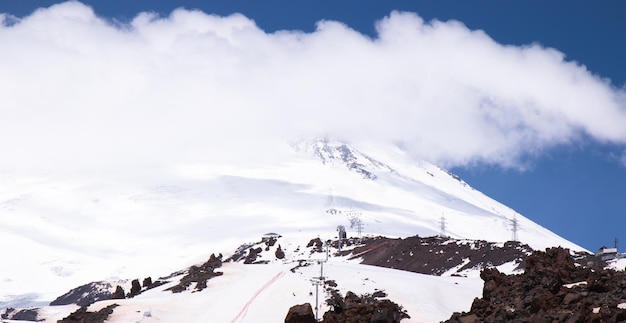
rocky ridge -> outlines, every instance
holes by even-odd
[[[480,276],[484,282],[483,297],[475,299],[469,312],[455,313],[445,322],[459,322],[464,323],[479,322],[626,322],[626,272],[603,269],[599,263],[588,262],[588,267],[575,262],[581,257],[573,257],[569,250],[560,247],[547,249],[543,252],[536,251],[523,262],[524,273],[517,275],[506,275],[493,268],[484,269]]]
[[[361,264],[371,265],[437,276],[445,274],[460,276],[466,276],[465,271],[499,266],[507,263],[511,263],[518,267],[528,255],[532,254],[532,248],[525,244],[515,241],[510,241],[503,243],[496,243],[479,240],[462,240],[444,237],[415,237],[392,239],[384,237],[367,238],[362,240],[362,245],[344,253],[354,257],[362,258]]]
[[[302,267],[311,265],[315,253],[324,253],[365,264],[432,275],[445,275],[464,276],[469,272],[485,269],[481,275],[485,280],[486,296],[497,297],[501,290],[492,286],[505,280],[495,267],[508,263],[508,268],[517,267],[520,272],[524,270],[542,275],[549,262],[537,256],[529,256],[533,251],[526,245],[517,242],[493,243],[484,241],[462,240],[440,237],[417,237],[397,238],[377,237],[351,238],[342,240],[340,250],[338,240],[323,241],[319,238],[310,239],[307,245],[282,247],[279,235],[244,244],[223,262],[238,262],[248,265],[260,265],[276,262],[298,264],[290,270],[295,273]],[[135,278],[125,292],[121,285],[110,282],[100,282],[87,284],[74,289],[55,300],[55,304],[76,304],[82,307],[67,319],[89,315],[88,305],[102,300],[130,298],[163,284],[172,285],[162,291],[176,292],[202,292],[207,286],[207,281],[223,274],[215,270],[222,266],[222,255],[212,254],[206,262],[152,281],[150,277],[145,278],[142,284]],[[326,301],[333,309],[324,315],[324,322],[349,322],[353,320],[380,318],[379,322],[398,322],[407,314],[402,311],[402,304],[396,304],[391,300],[381,299],[387,295],[379,289],[372,294],[358,296],[348,292],[345,297],[340,295],[335,281],[325,280],[323,286]],[[596,261],[591,255],[577,254],[571,261],[564,271],[576,273]],[[37,319],[37,309],[26,312],[14,309],[3,318],[21,317],[33,321]],[[500,312],[488,306],[479,311],[480,306],[486,306],[484,301],[475,301],[472,309],[484,313]],[[555,280],[562,285],[588,276],[580,274],[571,276],[561,273],[568,279]],[[450,319],[458,319],[469,323],[476,313],[471,312],[467,315],[458,313]],[[605,285],[601,277],[597,282],[593,280],[589,283],[595,291]],[[111,308],[106,312],[115,310]]]

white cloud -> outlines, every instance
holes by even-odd
[[[248,150],[252,156],[266,148],[261,144],[326,134],[352,141],[402,142],[413,154],[447,166],[479,162],[516,166],[522,156],[536,154],[551,146],[571,142],[582,135],[609,142],[626,143],[626,107],[623,90],[615,88],[577,63],[565,61],[563,53],[536,44],[520,47],[499,45],[481,31],[471,31],[459,22],[425,22],[415,14],[394,12],[377,23],[378,36],[371,39],[338,22],[320,21],[315,32],[283,31],[269,34],[258,28],[251,19],[238,14],[222,18],[197,11],[177,10],[166,18],[143,12],[126,26],[97,17],[89,7],[75,1],[39,10],[17,22],[0,24],[0,146],[3,151],[0,170],[32,166],[65,167],[122,165],[126,163],[175,163],[226,155]]]
[[[622,166],[626,167],[626,151],[624,151],[618,159],[618,160]]]

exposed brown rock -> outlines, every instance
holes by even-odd
[[[112,304],[96,312],[88,312],[86,306],[81,307],[76,311],[72,313],[68,316],[57,322],[60,323],[72,323],[76,322],[85,323],[101,323],[105,322],[109,315],[113,313],[115,307],[120,306],[117,304]]]
[[[134,279],[131,283],[131,289],[128,295],[127,294],[128,298],[131,298],[141,293],[141,286],[138,279]]]
[[[310,303],[304,303],[306,304],[295,305],[290,308],[287,314],[284,323],[316,323],[315,317]]]
[[[324,313],[322,322],[327,323],[362,322],[381,323],[395,323],[410,317],[399,305],[387,299],[380,300],[371,295],[358,296],[351,292],[347,292],[343,299],[339,293],[334,292],[332,297],[326,302],[334,308]]]
[[[279,244],[275,252],[275,255],[277,259],[284,259],[285,255],[285,254],[280,245],[281,244]]]
[[[244,264],[250,264],[255,263],[261,252],[263,251],[261,247],[256,247],[258,248],[251,248],[248,250],[248,254],[245,259],[244,262]]]
[[[469,312],[455,313],[447,322],[618,322],[626,320],[626,310],[618,308],[618,304],[626,303],[626,273],[609,270],[596,270],[576,264],[569,250],[560,248],[547,248],[545,252],[537,251],[530,255],[523,264],[525,271],[522,275],[504,275],[494,268],[483,270],[480,277],[484,280],[483,297],[475,299]]]
[[[324,252],[323,248],[323,244],[324,244],[319,237],[317,238],[311,239],[307,245],[308,248],[313,247],[314,247],[311,251],[311,253],[318,252]]]
[[[44,321],[44,319],[38,319],[39,313],[39,308],[20,309],[10,308],[5,308],[0,314],[0,319],[4,320],[6,319],[16,321],[28,321],[35,322]]]
[[[124,289],[120,286],[118,285],[116,288],[115,292],[113,293],[111,298],[114,299],[125,299],[126,296],[125,293]]]
[[[511,241],[501,244],[477,240],[458,240],[449,238],[433,237],[419,237],[415,236],[402,239],[392,239],[383,237],[369,238],[363,238],[363,246],[356,247],[351,253],[356,256],[362,258],[362,263],[365,264],[432,275],[440,275],[446,272],[451,268],[459,267],[458,272],[468,269],[497,266],[510,262],[516,262],[520,264],[533,251],[529,246],[515,241]]]
[[[167,289],[172,291],[174,293],[178,293],[187,290],[191,283],[196,283],[195,290],[200,291],[207,287],[207,281],[212,278],[224,274],[221,272],[215,272],[215,269],[222,266],[222,255],[216,256],[212,254],[207,262],[199,266],[191,266],[188,270],[186,275],[180,280],[179,284],[176,285]]]

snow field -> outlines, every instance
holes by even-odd
[[[359,214],[364,223],[363,234],[403,237],[416,235],[429,236],[440,233],[440,216],[446,218],[446,234],[458,238],[504,241],[511,239],[510,220],[514,211],[455,179],[442,169],[424,162],[412,162],[400,152],[377,148],[368,151],[368,155],[387,166],[383,167],[352,151],[361,160],[365,160],[378,180],[368,180],[339,162],[324,164],[314,157],[298,153],[262,164],[232,165],[206,162],[165,168],[139,168],[134,172],[125,169],[124,175],[93,172],[69,175],[40,174],[29,177],[4,172],[1,179],[10,185],[0,188],[0,243],[17,247],[3,250],[7,260],[0,268],[0,307],[41,305],[77,286],[93,281],[159,277],[203,261],[212,253],[230,254],[243,242],[256,241],[266,232],[276,232],[286,237],[301,234],[310,240],[320,234],[332,237],[338,225],[344,225],[350,236],[356,236],[356,228],[350,228],[348,216],[351,212]],[[576,250],[584,250],[518,214],[519,239],[537,249],[559,245]],[[326,213],[330,209],[340,210],[337,214]]]

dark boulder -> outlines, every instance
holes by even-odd
[[[310,303],[306,303],[304,304],[296,305],[291,307],[288,312],[285,319],[284,323],[316,323],[315,317]]]
[[[131,289],[128,295],[127,294],[128,298],[131,298],[140,294],[141,292],[141,286],[138,279],[134,279],[131,283]]]
[[[285,255],[285,254],[280,245],[281,244],[279,244],[275,252],[275,255],[277,259],[284,259]]]
[[[125,297],[125,292],[123,288],[122,287],[118,285],[116,288],[115,292],[112,295],[112,299],[124,299]]]

